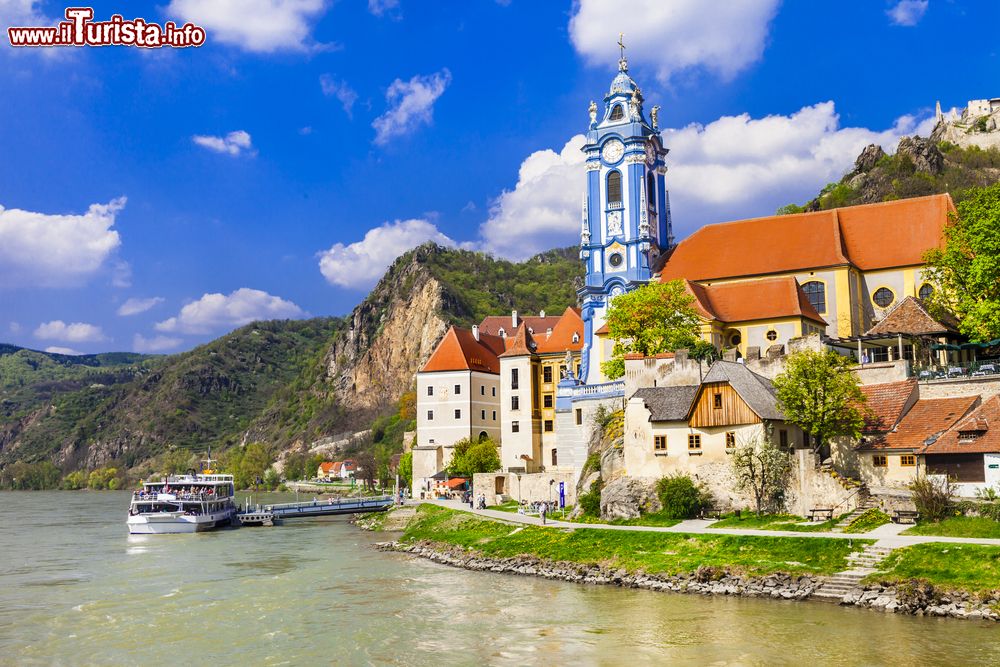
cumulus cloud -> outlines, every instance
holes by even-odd
[[[82,353],[78,351],[71,348],[59,346],[49,346],[44,349],[45,352],[54,354],[71,355],[76,356],[82,354]]]
[[[348,245],[339,242],[320,254],[319,268],[321,272],[329,283],[354,289],[366,289],[375,284],[387,268],[396,258],[412,248],[428,241],[433,241],[441,245],[454,246],[454,241],[440,232],[434,224],[424,219],[411,219],[388,222],[367,232],[362,240]]]
[[[659,79],[664,82],[677,72],[690,69],[703,69],[728,79],[760,59],[765,47],[771,23],[777,11],[779,0],[732,0],[715,12],[702,0],[621,0],[614,2],[599,0],[580,0],[569,24],[570,37],[575,49],[591,63],[613,66],[619,58],[618,37],[620,31],[625,33],[626,56],[631,63],[642,63],[655,67]]]
[[[346,81],[337,81],[329,74],[323,74],[320,78],[320,83],[323,94],[328,97],[335,97],[340,103],[345,113],[349,118],[353,118],[352,111],[354,105],[359,95],[348,85]]]
[[[198,145],[219,153],[225,153],[235,157],[243,153],[250,155],[255,155],[256,151],[252,149],[252,140],[250,134],[243,130],[238,130],[228,133],[225,137],[221,137],[209,135],[194,135],[192,138],[193,142]]]
[[[399,0],[368,0],[368,8],[370,13],[376,16],[381,17],[398,9],[400,4]]]
[[[106,340],[101,327],[87,323],[77,322],[68,324],[61,320],[55,320],[41,324],[34,330],[34,336],[41,340],[54,340],[68,342],[100,342]]]
[[[172,0],[166,9],[166,13],[183,21],[190,21],[207,29],[209,40],[233,45],[250,52],[269,53],[280,51],[304,51],[317,48],[312,36],[313,25],[325,10],[328,4],[326,0]]]
[[[118,308],[117,313],[120,316],[130,316],[142,313],[147,311],[164,301],[164,298],[160,297],[142,298],[133,297],[128,299]]]
[[[125,207],[126,197],[120,197],[106,204],[92,204],[84,214],[48,214],[0,207],[0,287],[61,287],[79,284],[102,268],[121,244],[118,232],[112,229],[117,215]]]
[[[865,146],[873,142],[892,152],[902,136],[917,134],[927,136],[934,124],[933,117],[900,116],[891,128],[880,131],[856,127],[841,127],[833,101],[805,107],[790,115],[775,115],[755,119],[746,114],[722,117],[706,125],[694,124],[664,132],[665,143],[671,150],[668,178],[675,235],[682,237],[704,224],[771,214],[782,204],[808,201],[828,182],[839,180]],[[578,243],[584,176],[581,135],[576,135],[558,152],[548,150],[535,152],[522,163],[516,188],[501,194],[495,201],[488,220],[481,225],[482,248],[511,259],[522,259],[548,248]]]
[[[164,352],[175,349],[182,343],[182,339],[178,338],[159,335],[147,338],[140,334],[135,334],[133,338],[133,351],[139,353],[146,353],[155,354]]]
[[[576,135],[569,140],[558,153],[549,149],[534,152],[524,160],[519,170],[518,181],[513,190],[503,192],[492,204],[489,218],[480,228],[484,249],[498,255],[514,259],[524,259],[541,250],[573,243],[579,234],[583,191],[585,186],[584,154],[580,151],[585,142],[584,135]]]
[[[305,314],[301,308],[292,302],[256,289],[240,288],[227,295],[219,293],[206,293],[200,299],[184,306],[176,316],[160,322],[154,326],[159,331],[172,333],[195,334],[203,334],[225,330],[244,325],[257,320],[298,318]]]
[[[446,68],[441,71],[427,76],[414,76],[407,83],[398,78],[387,88],[386,99],[389,106],[387,111],[373,121],[372,126],[376,131],[374,142],[379,145],[384,145],[394,138],[410,133],[421,125],[430,125],[433,120],[433,106],[451,82],[451,72]]]
[[[902,26],[911,27],[917,25],[924,15],[928,7],[928,0],[901,0],[886,12],[889,17],[892,24]]]
[[[55,21],[45,15],[41,10],[42,1],[38,0],[0,0],[0,27],[5,28],[13,26],[47,26],[54,25]]]

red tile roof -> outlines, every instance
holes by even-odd
[[[896,426],[908,405],[912,405],[918,395],[918,384],[916,379],[909,379],[904,381],[860,386],[860,390],[866,397],[865,409],[871,416],[864,428],[864,433],[883,433],[891,430]]]
[[[803,317],[824,325],[826,321],[820,316],[808,300],[794,277],[787,276],[711,285],[700,285],[686,280],[687,289],[696,299],[695,307],[703,317],[724,322],[738,322],[789,317]]]
[[[323,473],[327,473],[334,469],[335,463],[333,462],[321,462],[319,468]]]
[[[438,345],[421,371],[428,372],[465,370],[499,374],[499,364],[498,355],[504,351],[505,345],[501,337],[480,332],[478,341],[471,331],[452,326]]]
[[[970,414],[968,419],[962,421],[931,444],[927,445],[921,453],[926,454],[992,453],[1000,451],[1000,396],[994,396],[983,403]]]
[[[950,195],[943,194],[815,212],[750,219],[704,226],[680,243],[668,257],[661,271],[661,281],[679,278],[701,281],[733,277],[795,272],[819,268],[852,264],[862,270],[921,265],[924,252],[940,243],[948,212],[955,210]]]
[[[516,328],[522,325],[526,325],[535,333],[543,333],[550,328],[554,328],[561,318],[561,316],[546,315],[545,317],[535,316],[518,316],[518,326],[514,325],[510,316],[486,316],[479,325],[480,332],[497,335],[502,328],[508,337],[513,336]]]
[[[899,333],[916,335],[931,334],[939,334],[947,332],[957,332],[957,327],[952,323],[941,322],[932,317],[920,301],[912,296],[907,296],[894,305],[885,315],[882,319],[869,330],[865,335],[879,334],[894,335]]]
[[[550,334],[547,329],[540,331],[536,329],[534,333],[530,332],[526,322],[517,329],[513,339],[508,335],[507,349],[501,356],[510,357],[531,354],[542,354],[559,353],[564,354],[567,350],[578,351],[582,349],[584,344],[583,338],[584,330],[583,322],[577,309],[568,307],[552,326]],[[545,324],[550,324],[551,317],[545,317]],[[573,341],[573,334],[577,334],[577,341]]]
[[[947,430],[966,415],[979,400],[978,396],[935,399],[919,399],[897,424],[896,428],[877,441],[861,444],[858,449],[918,450],[924,447],[928,439]]]

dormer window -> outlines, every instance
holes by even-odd
[[[504,328],[502,326],[500,329],[499,327],[498,334],[499,336],[504,337],[506,336],[506,332]]]
[[[621,104],[616,104],[612,110],[610,115],[609,120],[613,121],[620,120],[624,117],[624,113],[623,108]]]
[[[959,431],[958,441],[961,443],[973,442],[981,436],[981,432],[977,431]]]
[[[579,342],[580,338],[579,334],[575,332],[574,333],[572,337],[572,342],[575,344]]]

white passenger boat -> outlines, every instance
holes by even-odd
[[[196,474],[170,476],[160,481],[144,482],[142,489],[133,493],[127,520],[127,524],[130,534],[160,534],[200,532],[228,525],[234,522],[237,511],[234,501],[234,484],[232,475],[204,473]]]

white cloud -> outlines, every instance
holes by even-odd
[[[61,320],[55,320],[41,324],[34,330],[34,336],[41,340],[55,340],[69,342],[100,342],[106,340],[101,327],[83,322],[76,322],[68,324]]]
[[[243,130],[238,130],[228,133],[225,137],[221,137],[208,135],[194,135],[192,138],[193,142],[198,145],[220,153],[226,153],[232,156],[238,156],[245,151],[249,155],[255,155],[256,151],[252,147],[252,140],[250,134]]]
[[[579,235],[583,192],[585,185],[584,156],[580,149],[585,143],[584,135],[576,135],[567,142],[559,153],[549,149],[534,152],[525,159],[520,168],[517,184],[513,190],[503,192],[492,204],[489,218],[480,228],[484,249],[501,256],[516,259],[524,259],[541,250],[571,244]]]
[[[293,51],[306,51],[316,47],[312,35],[313,25],[329,4],[324,0],[172,0],[166,9],[167,13],[184,21],[189,21],[207,29],[209,42],[216,41],[236,46],[250,52],[267,53],[284,50]]]
[[[781,205],[808,201],[828,182],[839,180],[865,146],[873,142],[892,152],[902,136],[917,134],[927,136],[934,125],[933,117],[900,116],[891,128],[881,131],[855,127],[841,127],[832,101],[802,108],[794,114],[753,119],[747,114],[723,117],[706,125],[693,124],[663,133],[666,146],[671,149],[668,182],[675,235],[681,238],[704,224],[771,214]],[[534,152],[523,162],[515,189],[502,193],[493,204],[489,219],[480,226],[483,249],[511,259],[522,259],[549,248],[578,243],[585,176],[582,153],[583,135],[576,135],[557,153],[550,150]]]
[[[5,28],[14,26],[19,27],[50,26],[55,24],[54,20],[45,16],[41,9],[42,2],[38,0],[0,0],[0,27]]]
[[[179,338],[158,335],[150,338],[147,338],[140,334],[135,334],[133,338],[133,351],[139,353],[150,353],[154,354],[163,352],[177,348],[183,341]]]
[[[59,346],[49,346],[44,349],[45,352],[55,354],[70,355],[75,356],[83,354],[78,351],[71,348]]]
[[[204,334],[234,328],[257,320],[276,319],[290,319],[300,317],[305,314],[301,308],[292,302],[256,289],[240,288],[228,295],[217,293],[206,293],[198,300],[183,306],[178,315],[155,324],[157,331],[190,334]]]
[[[112,229],[117,215],[125,207],[126,197],[120,197],[106,204],[93,204],[83,215],[63,214],[48,214],[0,207],[0,287],[59,287],[79,284],[99,270],[120,245],[119,233]]]
[[[15,321],[11,321],[8,326],[8,329],[11,334],[18,334],[23,329],[20,323]]]
[[[346,81],[336,81],[330,74],[323,74],[320,78],[320,83],[323,94],[328,97],[336,97],[340,102],[345,113],[349,118],[353,118],[352,111],[353,107],[359,95],[348,85]]]
[[[399,8],[399,0],[368,0],[368,8],[370,13],[376,16],[380,17]]]
[[[398,78],[387,88],[386,97],[389,107],[387,111],[373,121],[372,126],[376,131],[375,143],[383,146],[393,138],[410,133],[422,124],[431,124],[433,120],[433,106],[451,82],[451,72],[446,68],[441,71],[427,76],[414,76],[407,83]]]
[[[433,241],[441,245],[454,246],[455,242],[440,232],[433,223],[423,219],[411,219],[386,223],[368,231],[363,240],[347,245],[337,243],[320,254],[320,270],[329,283],[355,289],[367,289],[376,283],[390,264],[403,253],[427,241]]]
[[[147,311],[164,301],[163,297],[139,298],[133,297],[128,299],[118,308],[117,313],[120,316],[129,316],[139,314]]]
[[[911,27],[917,25],[924,15],[928,7],[928,0],[901,0],[886,12],[890,19],[892,24],[897,25]]]
[[[777,11],[779,0],[731,0],[716,7],[699,0],[619,0],[615,2],[600,0],[581,0],[569,24],[570,37],[575,49],[591,63],[613,66],[619,59],[618,37],[620,31],[625,33],[626,56],[631,64],[640,63],[655,66],[659,80],[665,81],[678,72],[692,68],[708,70],[728,79],[760,59],[765,47],[771,22]]]

